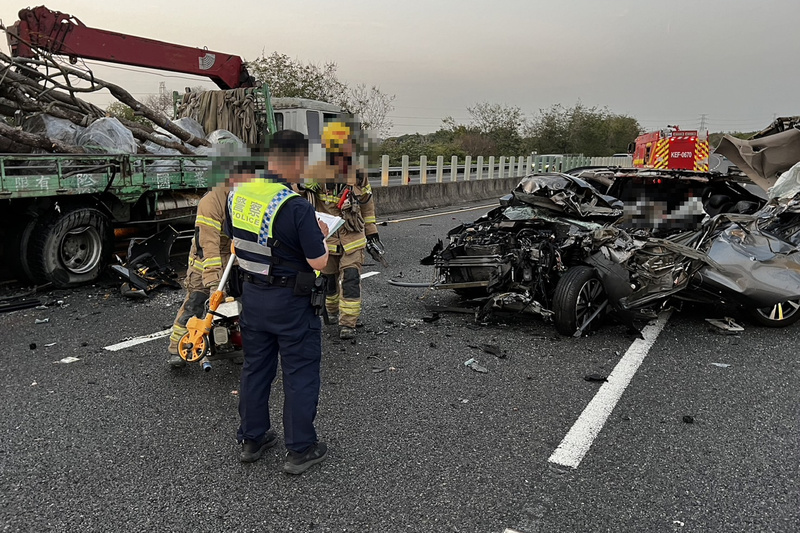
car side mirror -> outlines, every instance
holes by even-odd
[[[513,195],[511,194],[507,194],[501,197],[500,196],[499,202],[502,208],[503,207],[509,207],[511,204],[513,199]]]

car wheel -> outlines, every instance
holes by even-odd
[[[577,266],[568,270],[559,280],[556,287],[553,299],[554,323],[558,332],[563,335],[572,335],[581,329],[585,329],[593,318],[599,307],[605,304],[607,300],[603,287],[595,269],[587,266]]]
[[[760,325],[768,327],[785,327],[793,324],[800,320],[800,300],[789,300],[769,307],[750,310],[749,314],[754,321]]]
[[[60,213],[41,222],[31,240],[29,260],[32,273],[37,281],[49,282],[59,288],[69,287],[93,281],[99,276],[113,246],[113,232],[108,217],[97,209],[89,208],[78,208]]]

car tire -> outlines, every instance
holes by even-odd
[[[554,323],[557,331],[561,334],[570,336],[583,327],[596,310],[598,306],[607,300],[602,284],[595,269],[587,266],[577,266],[569,269],[558,281],[553,298]]]
[[[800,300],[790,300],[771,307],[749,310],[748,314],[753,321],[762,326],[775,328],[786,327],[796,323],[800,318]]]
[[[105,214],[95,208],[75,208],[46,218],[39,223],[30,241],[29,262],[34,281],[51,283],[58,288],[70,287],[94,281],[100,274],[106,264],[113,245],[113,232],[110,220]]]

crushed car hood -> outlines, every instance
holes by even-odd
[[[622,202],[611,196],[601,194],[587,182],[579,178],[564,174],[539,174],[524,177],[513,192],[514,198],[520,202],[578,218],[602,217],[607,218],[617,218],[622,215],[623,206]]]

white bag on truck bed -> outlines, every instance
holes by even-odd
[[[91,124],[82,132],[77,136],[77,143],[89,152],[96,153],[122,153],[135,154],[137,149],[137,145],[132,133],[115,118],[111,117],[105,117],[99,119]]]

